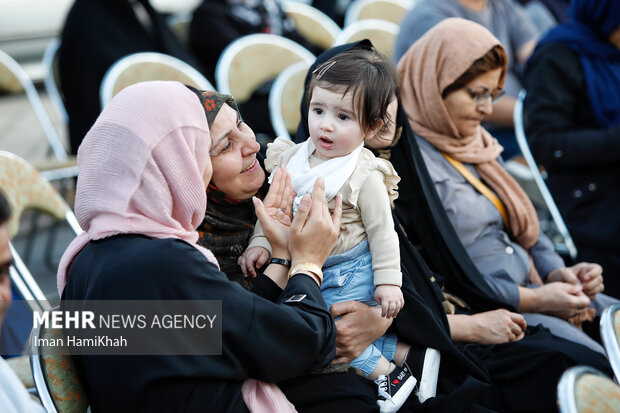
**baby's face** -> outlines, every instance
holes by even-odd
[[[362,129],[357,115],[354,110],[351,91],[344,94],[315,86],[312,94],[312,98],[309,106],[308,123],[311,139],[316,149],[315,155],[322,159],[330,159],[347,155],[360,145],[367,135]]]

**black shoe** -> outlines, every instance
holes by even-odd
[[[396,366],[394,370],[387,375],[380,376],[374,381],[378,386],[378,398],[377,403],[380,408],[380,413],[389,413],[396,412],[405,402],[416,386],[417,380],[412,375],[408,367],[406,365],[403,367]]]

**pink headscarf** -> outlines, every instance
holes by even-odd
[[[124,89],[108,104],[84,139],[78,151],[79,176],[76,196],[75,211],[79,224],[85,230],[69,246],[62,257],[57,274],[58,289],[61,295],[66,283],[68,270],[75,257],[90,240],[96,240],[119,234],[141,234],[153,238],[175,238],[183,240],[198,250],[211,262],[218,265],[211,251],[196,244],[198,237],[196,229],[204,218],[207,201],[203,176],[209,162],[210,136],[206,117],[198,96],[181,83],[166,81],[142,82]],[[277,411],[284,412],[296,412],[295,408],[275,384],[247,378],[242,387],[242,395],[250,411],[256,413]]]
[[[103,111],[84,139],[78,151],[79,176],[76,196],[75,211],[79,224],[85,230],[69,246],[62,257],[57,274],[58,289],[61,294],[66,284],[68,269],[75,257],[90,240],[96,240],[119,234],[140,234],[155,238],[178,238],[198,249],[209,261],[217,265],[217,260],[210,251],[196,244],[198,237],[196,229],[203,220],[207,202],[203,176],[209,160],[210,136],[204,111],[196,95],[181,83],[157,81],[140,83],[129,87],[120,92]]]

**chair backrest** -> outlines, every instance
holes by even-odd
[[[218,89],[221,93],[231,94],[240,103],[247,101],[255,90],[265,82],[272,80],[286,68],[291,65],[300,61],[304,61],[311,65],[315,60],[315,56],[309,51],[295,42],[280,36],[269,34],[252,34],[240,38],[230,43],[221,54],[217,62],[215,76]]]
[[[277,76],[273,84],[269,96],[269,107],[271,120],[276,136],[291,139],[291,134],[295,133],[301,119],[300,108],[301,101],[304,93],[304,81],[310,65],[307,62],[303,61],[290,66]]]
[[[614,304],[607,307],[602,313],[600,321],[600,330],[602,342],[615,375],[616,382],[620,382],[620,311],[620,304]]]
[[[598,370],[587,366],[575,366],[565,371],[562,376],[558,384],[557,392],[559,409],[560,413],[597,413],[616,412],[620,411],[620,387]]]
[[[0,50],[0,91],[6,91],[12,93],[18,93],[25,92],[28,100],[33,109],[38,120],[42,128],[55,157],[62,162],[67,162],[69,157],[57,132],[43,105],[40,97],[32,81],[22,67],[12,58],[7,54]]]
[[[102,80],[100,91],[101,108],[105,107],[116,94],[126,87],[143,81],[164,80],[175,80],[194,87],[200,90],[216,90],[209,81],[199,72],[188,64],[172,56],[155,52],[141,52],[128,55],[115,62],[107,71]]]
[[[78,379],[76,370],[69,355],[63,353],[61,348],[50,346],[39,346],[40,339],[56,339],[63,338],[62,329],[47,329],[37,325],[32,331],[30,338],[30,360],[33,377],[39,398],[42,404],[48,413],[83,413],[87,411],[89,401],[84,389]]]
[[[44,53],[42,61],[46,71],[44,81],[45,90],[55,110],[59,120],[66,126],[68,123],[68,116],[61,93],[62,90],[61,85],[58,58],[58,52],[60,45],[60,38],[55,38],[48,45]]]
[[[188,11],[181,11],[183,12],[178,12],[171,15],[165,20],[168,26],[177,38],[180,41],[182,45],[187,46],[189,43],[189,35],[190,25],[192,17],[192,13]]]
[[[334,41],[341,31],[341,28],[328,16],[319,10],[309,5],[295,1],[281,1],[282,9],[294,22],[299,33],[312,44],[326,50],[330,48]]]
[[[54,187],[29,163],[16,155],[5,151],[0,151],[0,188],[11,206],[12,214],[7,224],[10,238],[18,233],[19,220],[23,211],[28,208],[41,210],[60,220],[65,219],[77,233],[81,231],[73,213]]]
[[[18,233],[20,218],[24,210],[29,208],[41,210],[60,220],[66,220],[76,235],[82,231],[73,212],[51,184],[30,164],[21,158],[11,153],[4,151],[0,151],[0,189],[11,206],[12,214],[7,224],[9,235],[11,239]],[[50,308],[46,297],[16,250],[10,245],[14,260],[14,266],[10,273],[12,281],[24,299],[29,300],[29,304],[32,309],[40,308],[45,309]]]
[[[523,115],[523,104],[526,94],[526,90],[521,90],[516,101],[513,114],[515,135],[520,149],[523,156],[526,161],[535,182],[555,225],[563,240],[563,245],[559,240],[553,239],[556,249],[560,250],[565,249],[567,254],[574,260],[577,258],[577,249],[551,194],[545,183],[543,178],[531,152],[525,135]]]
[[[367,19],[358,21],[346,27],[336,39],[333,46],[336,46],[365,39],[369,39],[377,50],[383,54],[391,60],[393,55],[393,51],[396,39],[400,29],[397,24],[382,20],[372,19]]]
[[[416,1],[412,0],[355,0],[348,8],[345,17],[344,26],[346,27],[358,21],[366,19],[374,19],[385,20],[399,25],[408,11],[412,9]]]

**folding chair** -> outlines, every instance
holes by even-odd
[[[39,339],[55,339],[64,337],[61,329],[47,329],[37,325],[32,331],[30,338],[30,361],[35,387],[42,404],[48,413],[86,413],[89,404],[88,397],[78,379],[76,370],[69,355],[63,354],[61,349],[50,346],[38,346]]]
[[[100,94],[101,108],[105,107],[116,94],[126,87],[143,81],[162,80],[175,80],[194,87],[200,90],[216,90],[209,81],[199,72],[188,64],[172,56],[154,52],[140,52],[123,57],[114,63],[107,71],[102,80],[100,88]]]
[[[309,51],[297,43],[284,37],[270,34],[252,34],[240,38],[230,43],[221,54],[217,62],[215,76],[218,89],[221,93],[231,94],[240,103],[247,101],[258,87],[268,81],[272,80],[286,68],[291,65],[300,61],[304,61],[310,65],[315,61],[315,56]]]
[[[0,50],[0,90],[6,91],[12,93],[18,93],[24,91],[44,132],[53,153],[57,160],[61,162],[69,162],[70,160],[61,140],[44,107],[40,97],[32,81],[22,67],[12,58],[7,54]]]
[[[328,16],[319,10],[309,5],[295,1],[283,1],[281,4],[283,10],[294,22],[299,33],[312,44],[326,50],[330,48],[336,37],[341,33],[341,28]]]
[[[615,375],[615,381],[620,383],[620,313],[617,311],[620,310],[620,304],[613,304],[606,308],[601,315],[600,326],[600,331],[602,342]]]
[[[400,30],[399,26],[394,23],[382,20],[372,19],[367,19],[355,22],[345,28],[335,40],[333,46],[336,46],[365,39],[369,39],[373,44],[377,50],[383,54],[391,60],[393,55],[393,51],[396,38]]]
[[[11,206],[12,214],[7,224],[9,235],[11,239],[18,233],[20,218],[25,209],[30,208],[43,211],[60,220],[65,220],[76,235],[82,231],[75,216],[69,207],[53,186],[31,165],[20,157],[5,151],[0,151],[0,188]],[[10,245],[14,260],[14,265],[10,272],[12,281],[24,299],[27,300],[32,310],[50,309],[50,305],[47,298],[11,243]]]
[[[599,413],[616,412],[620,411],[620,387],[601,372],[593,368],[585,366],[576,366],[570,368],[564,372],[558,384],[557,393],[558,401],[558,405],[560,413]]]
[[[61,85],[58,61],[58,52],[60,45],[60,38],[55,38],[48,45],[44,53],[42,61],[46,71],[44,82],[45,89],[59,119],[64,126],[68,125],[68,116],[61,93]]]
[[[358,21],[368,19],[374,19],[385,20],[399,25],[408,11],[412,9],[416,2],[413,0],[356,0],[349,6],[345,15],[344,24],[345,28]]]
[[[192,17],[192,13],[188,11],[178,12],[171,15],[165,20],[168,26],[181,43],[182,45],[187,46],[189,43],[189,33],[190,25]]]
[[[513,115],[514,121],[514,128],[517,141],[522,154],[527,163],[532,177],[556,228],[558,233],[557,236],[552,234],[553,230],[546,231],[554,243],[556,250],[563,255],[568,255],[570,259],[575,260],[577,256],[577,249],[551,194],[546,185],[543,177],[534,159],[529,147],[524,130],[523,115],[523,104],[526,94],[526,90],[521,90],[518,96]]]
[[[301,101],[304,93],[304,81],[310,65],[307,62],[303,61],[290,66],[281,73],[275,80],[272,86],[269,96],[269,107],[271,120],[276,136],[286,138],[291,140],[291,134],[295,133],[301,119],[300,108]]]

